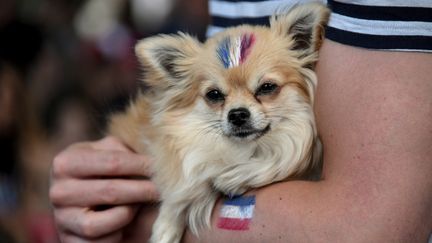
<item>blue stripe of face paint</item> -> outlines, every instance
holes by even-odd
[[[230,38],[225,38],[219,45],[219,46],[217,49],[217,53],[218,57],[226,69],[228,69],[230,66],[230,47],[231,43]]]
[[[255,205],[255,197],[254,195],[252,196],[240,196],[225,200],[223,204],[225,205],[240,206],[246,206]]]

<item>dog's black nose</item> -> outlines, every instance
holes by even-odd
[[[251,114],[250,113],[248,109],[244,108],[236,108],[238,109],[233,109],[229,111],[228,116],[228,121],[235,126],[239,127],[245,124],[249,119]]]

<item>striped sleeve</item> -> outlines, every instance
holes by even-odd
[[[236,0],[209,0],[209,11],[211,18],[211,24],[207,30],[207,36],[211,36],[227,27],[235,26],[243,24],[264,25],[269,25],[269,17],[280,9],[287,9],[295,3],[300,1],[272,0],[246,0],[242,1]]]
[[[320,1],[327,3],[332,10],[332,14],[326,32],[327,38],[340,43],[363,48],[386,50],[415,51],[432,52],[432,0],[327,0]],[[212,23],[207,30],[207,36],[211,36],[225,28],[242,24],[269,25],[269,16],[281,10],[288,9],[295,4],[313,1],[314,0],[209,0],[209,11],[212,18]]]
[[[326,37],[332,40],[343,44],[372,49],[410,51],[421,51],[432,52],[432,1],[428,0],[406,1],[408,0],[376,1],[368,0],[342,1],[328,0],[329,7],[333,10],[326,32]]]

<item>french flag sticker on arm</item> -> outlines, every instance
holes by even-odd
[[[230,199],[226,199],[223,204],[221,208],[219,218],[217,223],[217,227],[222,229],[231,230],[236,230],[243,231],[249,229],[249,225],[252,219],[254,211],[255,205],[255,196],[238,196]]]

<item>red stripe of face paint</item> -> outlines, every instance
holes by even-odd
[[[240,58],[240,64],[244,63],[248,55],[250,54],[251,50],[252,47],[255,41],[255,36],[252,34],[244,34],[241,39],[241,43]]]

